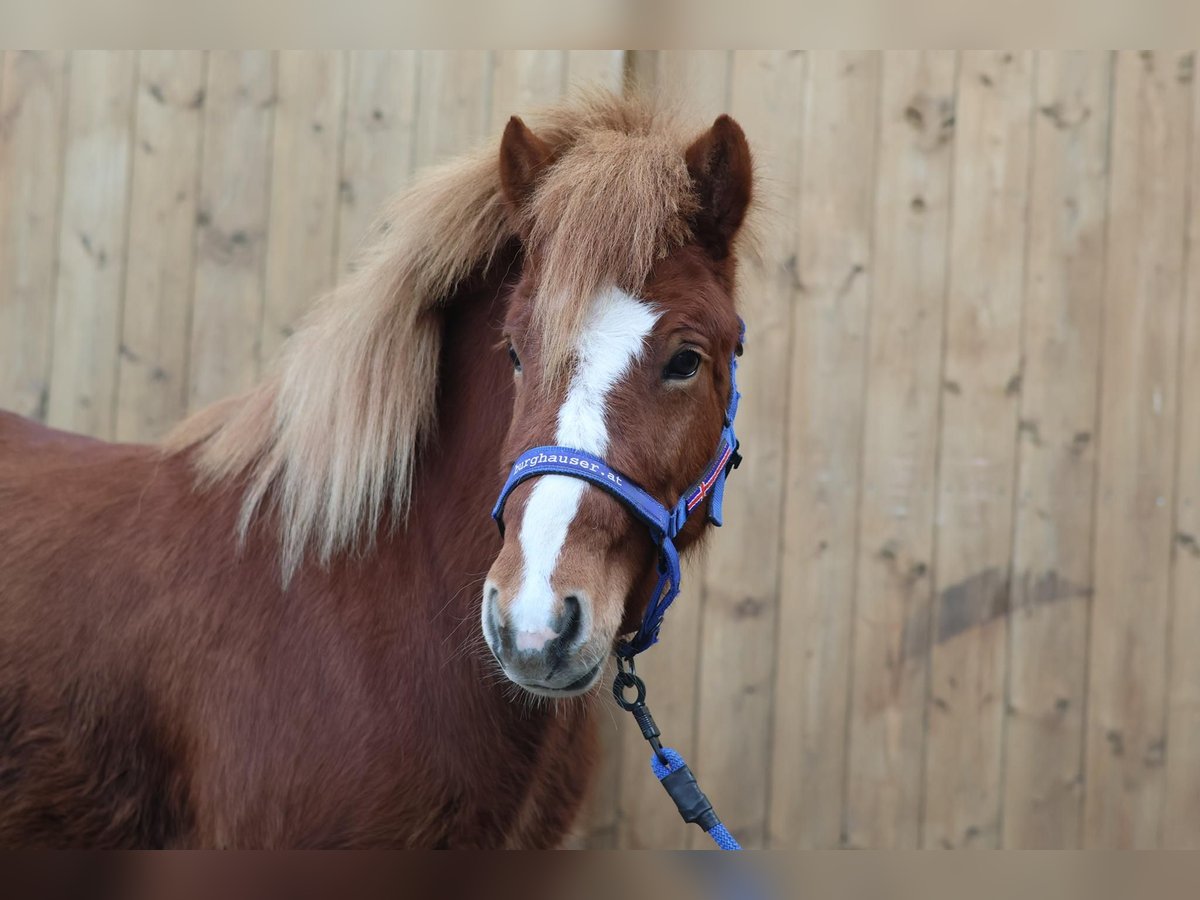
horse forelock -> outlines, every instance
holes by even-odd
[[[502,196],[495,144],[426,172],[393,201],[351,275],[313,307],[290,338],[270,375],[248,394],[196,413],[167,437],[168,451],[193,454],[202,482],[245,478],[246,488],[239,525],[243,535],[263,510],[273,505],[279,525],[285,581],[310,551],[324,563],[335,553],[370,541],[387,511],[402,521],[408,508],[418,452],[434,430],[442,336],[441,309],[473,273],[485,272],[519,232],[525,235],[527,258],[536,262],[534,314],[549,368],[564,369],[593,297],[606,284],[636,293],[657,261],[689,239],[688,217],[696,204],[683,154],[689,136],[665,108],[650,100],[587,92],[530,117],[530,124],[555,154],[526,209],[515,217]]]

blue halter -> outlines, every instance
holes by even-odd
[[[512,490],[527,479],[548,474],[565,475],[583,480],[605,491],[618,500],[647,527],[658,552],[659,577],[639,628],[632,638],[620,641],[615,649],[618,656],[628,660],[656,643],[665,613],[679,593],[681,577],[678,553],[674,541],[689,517],[706,499],[710,498],[707,516],[714,525],[721,526],[725,480],[730,471],[740,463],[739,446],[733,426],[740,395],[736,383],[737,360],[744,338],[744,323],[740,321],[738,348],[730,359],[730,397],[715,455],[701,476],[673,507],[668,508],[627,477],[600,458],[581,450],[557,446],[538,446],[525,451],[514,463],[491,514],[504,534],[503,509]]]

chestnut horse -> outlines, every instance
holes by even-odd
[[[751,198],[751,158],[742,130],[724,115],[697,138],[651,104],[607,95],[580,97],[544,113],[532,130],[513,117],[498,147],[428,172],[397,200],[351,276],[308,314],[263,384],[188,418],[161,446],[107,444],[0,413],[0,845],[119,847],[552,847],[562,843],[579,809],[594,762],[595,684],[616,640],[636,626],[655,579],[655,554],[644,528],[612,497],[571,477],[548,476],[522,484],[509,497],[502,540],[488,512],[515,456],[534,444],[564,443],[602,456],[668,505],[704,470],[720,433],[738,327],[734,304],[735,240]],[[694,545],[705,525],[698,515],[676,542]]]

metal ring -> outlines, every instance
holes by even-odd
[[[613,695],[616,702],[623,710],[630,711],[645,704],[646,690],[644,682],[636,675],[629,671],[622,670],[617,673],[613,683]],[[636,689],[636,698],[631,701],[627,699],[624,692],[627,687],[632,687]]]

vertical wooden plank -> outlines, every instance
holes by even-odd
[[[491,55],[489,51],[471,50],[422,50],[420,54],[418,116],[416,143],[416,166],[423,167],[460,153],[475,145],[490,131]]]
[[[567,54],[567,88],[582,86],[601,86],[619,93],[623,88],[626,51],[620,50],[569,50]]]
[[[943,396],[938,483],[934,616],[925,772],[924,844],[933,847],[990,847],[999,844],[1001,761],[1017,404],[1021,386],[1020,338],[1028,181],[1028,157],[1034,61],[1032,53],[971,53],[963,55],[959,78]]]
[[[659,72],[661,51],[647,50],[629,50],[627,54],[625,65],[624,82],[626,89],[635,92],[652,92],[659,83]]]
[[[575,827],[579,837],[578,845],[585,849],[617,849],[619,845],[620,793],[622,758],[622,736],[625,726],[621,719],[626,714],[613,704],[607,692],[602,692],[597,701],[600,706],[596,718],[599,741],[599,765],[592,781],[587,799]],[[602,678],[602,684],[610,685],[614,670],[610,664]]]
[[[345,98],[345,55],[339,51],[278,51],[277,80],[266,257],[266,275],[260,353],[264,362],[272,359],[313,300],[331,287],[336,277],[336,220],[342,127]]]
[[[649,700],[667,740],[677,746],[704,778],[705,767],[696,752],[696,709],[701,607],[703,600],[703,561],[694,557],[685,564],[682,593],[668,613],[663,640],[639,660],[639,669],[650,690]],[[646,744],[628,715],[622,715],[617,723],[622,739],[620,768],[618,837],[620,846],[627,848],[681,848],[690,840],[689,828],[681,822],[671,803],[664,804],[649,769]],[[731,59],[728,51],[658,51],[651,58],[658,84],[669,94],[679,98],[686,121],[695,123],[697,134],[727,108]],[[730,493],[735,489],[736,477],[730,481]],[[706,781],[712,791],[714,781]]]
[[[846,705],[848,682],[866,328],[872,278],[871,237],[880,54],[815,52],[810,55],[802,115],[802,164],[798,232],[788,264],[795,294],[788,326],[792,332],[788,387],[782,562],[778,627],[772,792],[772,842],[792,846],[836,846],[840,837]],[[765,525],[755,521],[750,530],[760,536]],[[743,647],[743,654],[757,654],[753,647]],[[772,390],[766,379],[759,389]]]
[[[1172,580],[1171,659],[1167,734],[1168,740],[1163,838],[1165,847],[1200,849],[1200,657],[1195,648],[1200,645],[1200,463],[1200,340],[1200,92],[1194,84],[1194,66],[1179,73],[1192,81],[1193,104],[1190,161],[1188,272],[1180,377],[1180,409]]]
[[[274,61],[270,51],[213,52],[209,59],[195,258],[194,300],[190,352],[188,402],[190,411],[254,384],[258,376],[272,143],[271,138],[275,89]]]
[[[1006,722],[1003,815],[1003,845],[1027,848],[1072,848],[1078,843],[1082,790],[1083,713],[1086,695],[1087,618],[1091,593],[1091,547],[1099,357],[1103,284],[1111,59],[1108,53],[1044,53],[1038,56],[1023,329],[1024,364],[1020,408],[1017,497],[1014,539],[1008,717]]]
[[[1177,393],[1183,280],[1187,157],[1190,130],[1191,84],[1179,76],[1190,69],[1191,54],[1132,52],[1117,56],[1111,144],[1111,172],[1104,315],[1102,407],[1098,453],[1098,494],[1087,730],[1084,843],[1096,847],[1152,847],[1160,844],[1164,788],[1167,633],[1173,529],[1174,460],[1179,414]]]
[[[70,77],[63,182],[64,197],[59,235],[59,268],[55,304],[55,324],[48,421],[56,426],[104,438],[113,438],[116,403],[116,386],[126,250],[136,55],[132,52],[83,51],[73,54]]]
[[[199,156],[204,102],[204,54],[199,51],[143,51],[139,56],[127,268],[119,359],[116,437],[121,440],[144,441],[157,439],[186,412],[187,352],[190,315]]]
[[[693,756],[726,823],[746,846],[761,847],[766,843],[767,800],[771,773],[771,705],[779,586],[780,544],[775,529],[782,513],[787,395],[777,387],[787,381],[791,312],[794,295],[795,211],[800,188],[800,140],[805,60],[802,54],[783,51],[741,51],[734,54],[731,75],[730,111],[745,129],[755,152],[761,182],[771,185],[771,200],[784,202],[781,227],[771,230],[760,256],[748,253],[739,272],[739,310],[748,324],[747,353],[739,364],[739,380],[743,395],[737,425],[746,436],[746,464],[728,486],[725,505],[726,525],[707,548],[698,705],[698,744]],[[787,772],[796,769],[790,752],[780,762]]]
[[[416,50],[394,51],[350,51],[345,126],[339,187],[338,234],[338,271],[345,271],[352,257],[380,215],[387,198],[404,186],[413,171],[418,57]]]
[[[618,839],[618,820],[620,799],[621,735],[624,723],[620,722],[621,712],[614,706],[609,706],[599,717],[601,767],[594,781],[587,808],[581,819],[581,829],[586,836],[586,845],[595,848],[616,848]],[[595,51],[573,50],[567,52],[567,73],[570,86],[593,85],[603,86],[619,93],[622,89],[624,73],[624,51]]]
[[[561,97],[567,85],[567,52],[559,50],[496,50],[492,55],[491,131],[501,130],[512,115],[526,115],[530,110],[554,101]]]
[[[4,55],[0,87],[0,407],[44,420],[48,406],[61,184],[66,87],[66,54],[9,50]]]
[[[569,58],[577,51],[539,50],[498,50],[493,52],[490,106],[490,132],[500,132],[511,115],[528,115],[531,111],[560,99],[567,86]],[[608,698],[601,698],[606,707],[599,714],[602,765],[593,785],[587,808],[581,817],[579,827],[586,845],[593,848],[613,848],[618,841],[620,747],[619,710],[614,706],[608,707]]]
[[[919,844],[921,791],[931,608],[939,393],[948,255],[951,169],[954,143],[956,55],[952,52],[888,52],[883,57],[874,231],[876,301],[871,306],[853,628],[854,638],[846,770],[845,844],[852,847],[911,848]],[[806,806],[801,795],[791,809],[797,829],[805,828]],[[822,826],[826,841],[831,825]]]

